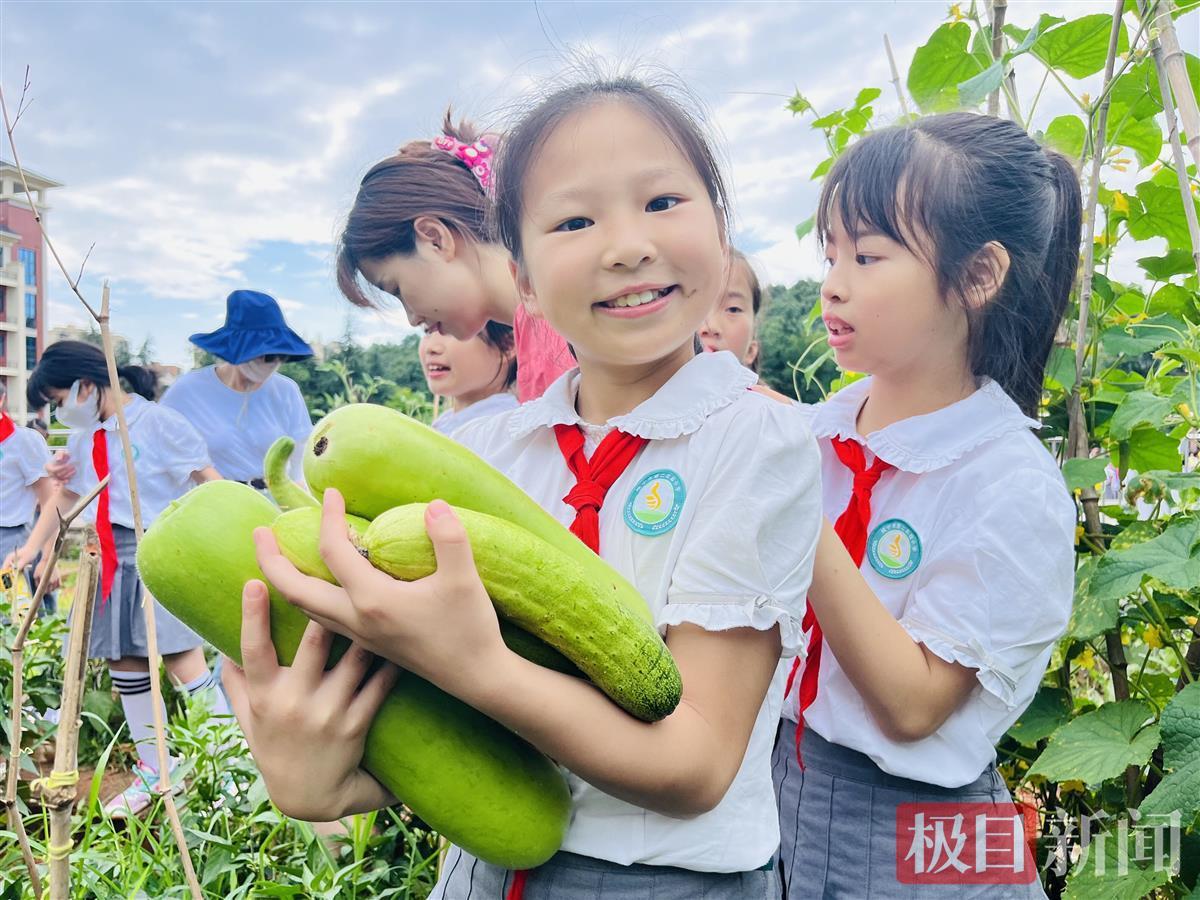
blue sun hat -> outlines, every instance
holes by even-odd
[[[237,290],[228,295],[226,318],[223,327],[208,333],[195,333],[188,338],[190,342],[230,363],[239,364],[266,355],[288,356],[297,359],[313,356],[313,350],[299,335],[287,326],[278,303],[273,297],[261,292],[250,290]]]

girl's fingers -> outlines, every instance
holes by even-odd
[[[380,706],[396,682],[400,674],[400,669],[392,663],[388,662],[372,675],[353,698],[347,708],[348,725],[367,727],[374,718]]]
[[[319,579],[307,576],[298,571],[292,563],[281,554],[273,534],[269,528],[261,527],[254,530],[254,539],[258,564],[269,581],[289,602],[301,609],[311,618],[319,620],[328,627],[334,622],[338,627],[332,629],[344,634],[347,629],[352,630],[354,610],[346,591],[342,588]]]
[[[245,680],[251,688],[266,684],[273,679],[279,668],[277,656],[270,632],[270,615],[268,593],[265,583],[252,579],[244,585],[242,600],[242,622],[240,643]]]
[[[377,583],[377,572],[359,553],[349,538],[344,501],[337,489],[329,488],[324,491],[320,536],[320,551],[322,558],[335,578],[351,596],[368,589],[372,583]]]
[[[226,656],[222,668],[222,685],[231,707],[248,743],[252,743],[252,718],[249,702],[246,676],[242,668]]]
[[[310,620],[306,626],[292,663],[292,668],[303,675],[313,689],[319,682],[329,656],[333,633],[317,621]]]
[[[327,680],[344,696],[351,696],[358,688],[375,658],[374,654],[357,644],[352,644],[337,663],[327,676]]]
[[[479,577],[466,529],[451,507],[444,500],[434,500],[426,507],[425,518],[426,531],[433,545],[437,565],[436,576],[446,591],[451,592],[468,590],[479,584]]]

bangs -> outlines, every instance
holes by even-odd
[[[915,255],[933,264],[934,210],[955,204],[951,193],[956,180],[946,168],[954,164],[948,153],[935,151],[936,145],[913,128],[899,128],[873,133],[843,153],[824,182],[818,205],[815,226],[818,239],[823,246],[834,224],[839,221],[853,240],[869,233],[878,233],[896,242]]]

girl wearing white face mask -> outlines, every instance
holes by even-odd
[[[18,566],[26,565],[56,532],[59,513],[65,514],[107,474],[111,480],[99,496],[83,513],[84,519],[95,523],[101,546],[101,581],[95,597],[90,657],[108,659],[112,682],[120,697],[139,758],[132,786],[105,805],[111,815],[121,817],[136,814],[151,803],[158,773],[153,734],[153,709],[149,686],[149,650],[142,607],[142,586],[136,570],[133,510],[121,439],[117,430],[117,396],[111,389],[106,361],[99,347],[79,341],[63,341],[49,346],[28,379],[27,398],[31,408],[57,403],[56,418],[73,431],[68,439],[67,462],[74,462],[74,472],[58,492],[55,502],[45,504],[30,537],[12,556]],[[117,371],[130,392],[124,396],[124,412],[130,435],[143,526],[148,528],[160,512],[195,483],[221,478],[210,462],[203,438],[179,413],[153,402],[156,376],[140,366],[124,366]],[[206,663],[201,638],[157,603],[155,608],[157,647],[172,678],[190,694],[208,697],[216,714],[229,714]]]
[[[226,324],[212,333],[191,335],[193,344],[218,356],[223,362],[184,374],[164,395],[162,403],[182,413],[204,437],[214,464],[223,477],[248,483],[262,491],[264,487],[262,464],[265,452],[279,436],[290,436],[302,446],[313,426],[298,385],[291,379],[277,372],[282,362],[312,356],[311,347],[286,325],[277,302],[267,294],[242,289],[228,295]],[[300,479],[300,454],[293,455],[293,477]]]

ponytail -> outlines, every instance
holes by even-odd
[[[26,390],[27,403],[32,409],[40,408],[50,401],[50,389],[67,390],[78,380],[88,381],[101,390],[111,387],[108,366],[102,349],[93,344],[81,341],[63,340],[48,346],[29,377]],[[118,375],[130,391],[150,400],[156,399],[157,377],[150,369],[135,365],[118,367]]]

